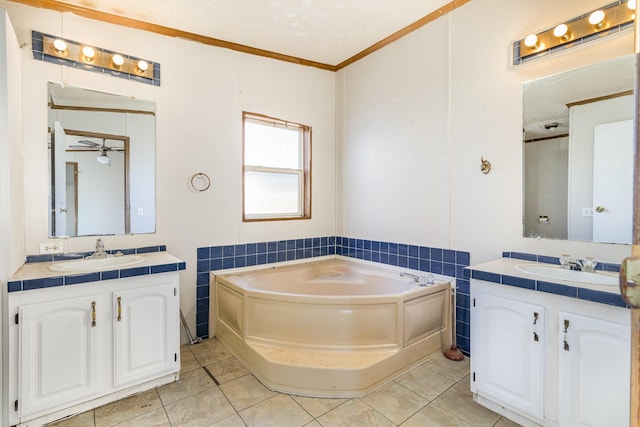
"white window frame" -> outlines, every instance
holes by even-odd
[[[261,221],[311,219],[311,126],[290,122],[256,113],[243,112],[243,161],[242,165],[243,183],[242,213],[244,222]],[[246,148],[244,127],[246,122],[295,130],[299,132],[299,161],[300,169],[269,167],[250,165],[245,164],[245,152]],[[247,172],[293,175],[298,176],[298,210],[294,213],[267,213],[247,214],[245,210],[245,179]]]

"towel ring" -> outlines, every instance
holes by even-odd
[[[195,190],[199,192],[203,192],[209,189],[211,183],[210,179],[206,174],[201,172],[197,172],[191,177],[190,182],[191,187]]]

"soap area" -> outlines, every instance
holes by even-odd
[[[164,246],[134,249],[135,254],[123,255],[122,251],[106,252],[98,241],[98,250],[83,258],[68,261],[32,262],[23,265],[8,282],[8,291],[5,295],[7,312],[11,314],[8,329],[8,400],[14,404],[8,420],[13,425],[39,425],[90,409],[151,388],[177,380],[180,367],[179,292],[180,287],[179,272],[185,268],[185,263],[166,252]]]
[[[556,425],[629,425],[630,399],[629,389],[631,320],[630,311],[619,294],[617,274],[601,270],[590,271],[572,270],[567,257],[560,257],[555,264],[515,258],[506,257],[472,266],[467,270],[471,281],[471,388],[475,401],[525,426]],[[612,269],[616,266],[602,266]]]

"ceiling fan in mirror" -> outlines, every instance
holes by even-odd
[[[102,139],[102,144],[97,143],[91,140],[83,139],[76,142],[85,145],[71,145],[68,147],[76,149],[91,151],[98,150],[99,154],[96,159],[100,164],[110,165],[110,159],[108,155],[107,156],[107,151],[124,151],[124,148],[107,146],[106,143],[106,139]]]

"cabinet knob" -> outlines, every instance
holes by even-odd
[[[539,341],[539,337],[537,333],[535,332],[533,332],[533,338],[535,342],[538,342]]]
[[[122,319],[122,312],[121,301],[121,297],[117,297],[117,321],[121,321]]]

